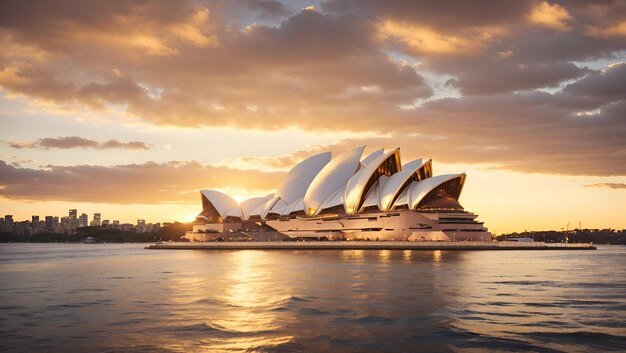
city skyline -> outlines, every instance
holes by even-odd
[[[27,220],[33,215],[61,214],[72,208],[105,214],[122,222],[131,222],[139,216],[164,222],[192,221],[199,212],[199,189],[218,189],[240,201],[272,192],[295,163],[325,150],[337,155],[353,146],[367,144],[366,155],[380,148],[399,148],[403,160],[436,159],[435,174],[464,172],[469,176],[460,202],[480,214],[487,227],[497,233],[528,230],[565,229],[569,224],[589,228],[626,228],[626,90],[626,26],[624,1],[604,2],[521,1],[512,3],[488,1],[453,5],[413,2],[374,2],[357,4],[351,0],[277,2],[269,1],[129,3],[88,2],[50,4],[27,1],[0,6],[0,200],[0,213]]]
[[[75,209],[70,209],[70,215],[67,216],[49,215],[33,214],[29,217],[19,220],[12,214],[8,214],[0,215],[0,218],[10,217],[13,222],[17,222],[28,221],[30,217],[31,223],[43,221],[49,217],[53,217],[59,219],[64,217],[71,218],[71,212]],[[97,219],[101,220],[100,224],[107,221],[110,222],[120,222],[120,219],[101,219],[101,213],[99,212],[95,212],[94,215],[98,215],[100,218]],[[76,217],[78,222],[82,216],[86,216],[87,220],[89,215],[86,213],[81,213],[81,215]],[[145,218],[135,218],[137,222],[141,221],[145,222]],[[89,223],[95,221],[94,216],[91,221],[86,221]],[[92,225],[95,226],[100,226],[98,225]]]
[[[33,214],[30,219],[18,220],[11,214],[0,215],[0,232],[12,233],[19,235],[31,235],[41,233],[75,234],[78,228],[93,227],[100,227],[140,233],[158,230],[161,226],[161,222],[153,223],[146,223],[146,219],[136,218],[136,224],[125,222],[121,222],[117,219],[102,219],[100,212],[94,212],[90,222],[87,213],[82,213],[78,216],[78,209],[68,209],[67,216],[49,215],[41,216]]]

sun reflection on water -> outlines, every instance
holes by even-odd
[[[389,250],[380,250],[378,253],[378,258],[380,262],[386,264],[390,263],[391,259],[391,251]]]
[[[242,332],[254,332],[262,330],[273,330],[277,328],[274,314],[266,311],[255,311],[256,308],[261,308],[278,303],[277,298],[267,295],[270,290],[270,275],[263,265],[267,263],[267,253],[251,251],[240,251],[231,253],[232,267],[226,278],[230,283],[220,298],[227,305],[239,308],[229,313],[229,315],[212,321],[230,330]]]
[[[365,251],[363,250],[345,250],[341,251],[341,256],[342,260],[350,260],[356,262],[364,262],[365,255]]]
[[[435,266],[439,266],[441,264],[442,260],[442,251],[440,250],[434,250],[433,253],[433,262]]]
[[[409,263],[412,261],[413,253],[411,250],[404,250],[402,253],[403,258],[404,262]]]
[[[273,347],[290,342],[294,336],[280,334],[288,320],[283,312],[279,321],[278,313],[272,309],[279,307],[291,298],[288,287],[276,285],[275,275],[276,271],[270,267],[273,263],[269,253],[258,251],[236,251],[226,255],[224,267],[221,276],[217,278],[204,278],[190,277],[177,279],[177,288],[182,292],[171,301],[189,306],[197,305],[206,301],[212,303],[211,310],[201,306],[195,316],[199,322],[189,326],[194,327],[199,326],[207,331],[206,337],[199,338],[193,342],[194,350],[203,350],[209,352],[230,351],[245,351],[254,350],[260,347]],[[186,351],[185,345],[192,342],[177,341],[168,343],[167,348]],[[207,294],[214,286],[224,288],[221,292],[215,293],[213,298],[207,298]]]
[[[278,336],[272,333],[280,329],[282,322],[279,322],[276,312],[269,310],[288,299],[289,295],[277,295],[272,279],[272,273],[266,266],[272,263],[269,253],[257,251],[238,251],[230,254],[231,270],[226,276],[226,280],[230,283],[220,297],[227,307],[232,308],[219,317],[214,318],[212,322],[230,332],[247,333],[258,333],[252,336],[224,338],[221,345],[213,348],[234,349],[248,349],[261,346],[273,346],[287,342],[291,340],[292,336]]]

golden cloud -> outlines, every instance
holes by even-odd
[[[530,21],[535,24],[559,31],[569,31],[573,28],[570,23],[575,20],[566,8],[556,3],[552,5],[545,1],[542,1],[533,8],[529,16]]]
[[[481,31],[478,36],[470,37],[465,37],[444,34],[427,27],[404,22],[399,22],[391,20],[386,20],[381,22],[377,26],[377,36],[379,40],[384,41],[395,40],[405,46],[410,52],[422,54],[441,54],[446,55],[457,54],[474,53],[479,52],[484,45],[486,40],[490,39],[492,31]]]
[[[626,36],[626,21],[622,21],[612,26],[601,28],[602,27],[588,26],[586,29],[586,34],[593,37],[599,37],[603,38],[614,37],[622,37]]]
[[[409,134],[440,137],[445,144],[408,141],[432,152],[436,146],[449,152],[440,154],[447,161],[468,158],[478,163],[503,163],[512,169],[569,173],[622,173],[622,156],[613,151],[624,151],[623,132],[624,100],[622,70],[607,69],[605,76],[579,62],[619,57],[626,49],[623,33],[623,2],[602,5],[602,17],[594,10],[597,4],[481,0],[477,2],[459,2],[456,6],[432,1],[379,1],[327,0],[318,9],[307,9],[294,13],[284,4],[274,1],[260,3],[249,0],[203,4],[193,1],[115,2],[90,1],[48,3],[25,1],[1,3],[0,84],[3,94],[24,96],[31,102],[45,102],[47,108],[103,115],[115,109],[122,118],[163,126],[228,126],[239,129],[284,129],[290,127],[319,131],[352,131],[374,140],[382,135],[400,137]],[[268,164],[281,171],[297,157],[281,156],[257,161],[242,158],[230,161],[239,166]],[[594,119],[576,119],[576,112],[594,111]],[[567,149],[580,157],[578,163],[566,163]]]

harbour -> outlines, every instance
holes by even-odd
[[[312,351],[317,352],[404,352],[422,349],[434,352],[479,351],[564,352],[595,352],[624,351],[626,344],[623,323],[626,318],[626,269],[623,265],[626,247],[598,245],[596,251],[514,251],[505,253],[490,251],[337,250],[333,251],[297,250],[268,251],[258,250],[152,251],[143,249],[148,244],[13,243],[0,245],[0,272],[2,305],[0,313],[5,319],[0,350],[23,352],[53,351],[57,352],[127,352],[257,351],[262,352]]]

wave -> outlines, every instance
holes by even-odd
[[[230,329],[215,323],[196,323],[188,325],[171,327],[166,328],[168,333],[175,332],[178,335],[192,335],[201,334],[201,337],[219,337],[223,338],[234,337],[241,337],[263,335],[274,333],[276,331],[271,330],[241,331]]]

